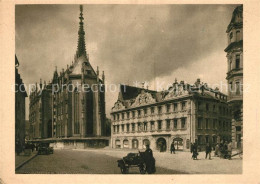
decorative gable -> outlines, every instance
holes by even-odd
[[[169,91],[169,92],[164,98],[164,100],[170,100],[168,99],[178,98],[182,96],[188,95],[190,93],[185,89],[184,89],[183,85],[179,85],[176,87],[172,87]]]
[[[155,103],[156,101],[149,92],[145,92],[144,89],[136,98],[134,102],[131,106],[132,107],[134,107],[148,104]]]
[[[112,111],[116,111],[121,110],[127,109],[126,108],[120,100],[119,100],[114,104],[114,108],[113,106]]]

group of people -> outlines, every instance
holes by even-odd
[[[225,141],[225,142],[222,141],[221,143],[217,144],[216,143],[215,150],[215,156],[217,156],[221,158],[224,158],[231,159],[232,153],[232,143],[230,142]]]
[[[225,141],[218,144],[216,144],[215,149],[214,156],[218,156],[218,157],[227,159],[231,159],[232,155],[232,143],[230,142]],[[192,154],[192,158],[193,160],[197,160],[197,156],[199,155],[198,150],[198,144],[196,142],[191,144],[191,148],[190,150]],[[211,160],[211,153],[213,149],[213,148],[210,143],[207,143],[205,149],[205,159],[207,159]]]

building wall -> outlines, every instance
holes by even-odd
[[[138,149],[144,148],[143,140],[147,138],[150,142],[151,148],[160,151],[157,145],[157,141],[161,138],[165,139],[166,143],[166,150],[169,151],[171,143],[174,141],[177,149],[177,142],[180,150],[190,150],[190,143],[195,141],[200,136],[202,140],[199,144],[203,149],[206,142],[205,138],[209,136],[208,141],[215,144],[223,139],[230,139],[231,135],[231,128],[230,111],[226,102],[221,103],[215,100],[211,100],[189,97],[184,98],[171,101],[167,101],[157,104],[151,104],[147,106],[140,107],[117,112],[112,112],[111,115],[112,122],[111,129],[112,139],[111,137],[112,148],[127,148],[126,144],[123,142],[128,140],[128,148],[134,148],[133,143],[134,138],[138,140]],[[218,121],[222,121],[226,123],[225,131],[219,128],[218,127]],[[217,108],[220,106],[226,108],[225,113],[219,113]],[[202,118],[202,125],[198,126],[198,118]],[[185,124],[182,128],[182,119],[185,118]],[[206,129],[206,119],[208,119],[209,126]],[[206,110],[206,104],[209,104],[209,110]],[[141,131],[138,127],[138,123],[141,123]],[[213,129],[213,118],[216,124]],[[182,109],[182,103],[185,103],[185,107]],[[132,130],[132,124],[135,124],[134,130]],[[129,132],[127,129],[128,123],[130,127]],[[213,136],[217,137],[213,143]],[[138,116],[138,111],[141,111],[140,116]],[[161,114],[159,111],[159,105],[161,108]],[[154,113],[150,110],[154,107]],[[146,122],[148,128],[144,128]],[[183,144],[179,145],[179,144],[181,139]],[[136,113],[134,118],[132,112]],[[159,122],[161,120],[161,129],[159,124]],[[200,101],[200,106],[198,109],[198,104]],[[215,105],[215,108],[213,112],[213,105]],[[148,109],[146,114],[144,109]],[[150,123],[154,121],[154,126]],[[127,115],[129,112],[129,119]]]

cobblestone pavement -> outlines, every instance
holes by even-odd
[[[106,150],[93,150],[95,151],[87,150],[80,151],[78,150],[67,150],[54,150],[54,154],[46,155],[39,155],[29,162],[16,171],[16,174],[121,174],[117,164],[118,157],[110,156],[106,154]],[[156,174],[179,174],[183,172],[180,172],[160,167],[156,167],[157,171]],[[129,170],[129,174],[139,174],[138,168],[132,168]]]

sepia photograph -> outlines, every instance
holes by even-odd
[[[16,4],[15,9],[15,102],[15,174],[135,174],[139,175],[158,174],[243,174],[243,92],[247,87],[243,82],[243,4],[139,4],[66,4]]]

